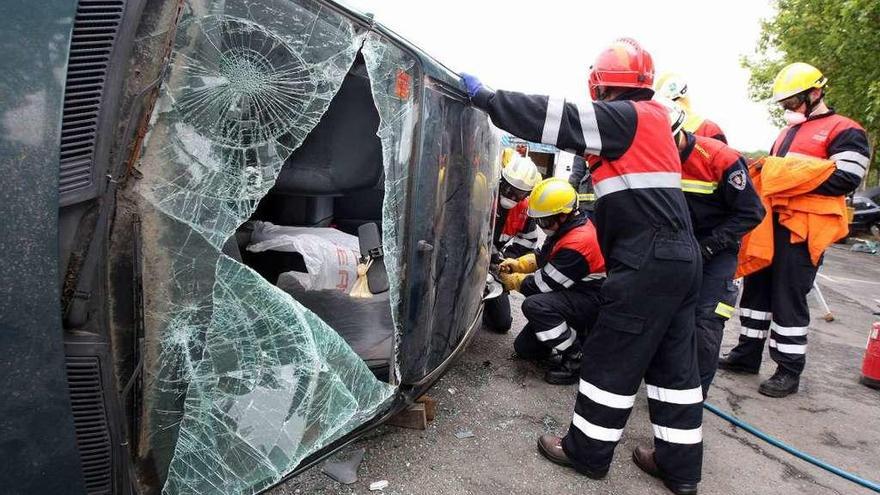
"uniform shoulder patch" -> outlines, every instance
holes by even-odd
[[[728,179],[728,183],[736,189],[740,191],[744,190],[746,186],[747,182],[746,173],[744,170],[737,170],[729,175]]]

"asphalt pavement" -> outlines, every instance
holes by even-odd
[[[384,494],[669,494],[660,482],[642,473],[629,459],[633,446],[652,442],[645,392],[641,390],[607,478],[597,482],[544,460],[536,450],[536,437],[543,433],[564,434],[569,424],[577,386],[552,386],[543,382],[541,369],[512,356],[512,340],[525,321],[514,298],[514,326],[510,333],[500,335],[481,330],[467,351],[428,394],[439,401],[437,418],[423,432],[384,425],[332,458],[343,458],[359,447],[367,450],[356,484],[340,485],[322,473],[319,466],[270,491],[273,495],[369,493],[370,482],[388,480]],[[757,394],[758,384],[776,369],[766,350],[761,376],[745,376],[719,371],[708,401],[795,447],[853,473],[880,483],[880,392],[857,383],[866,341],[880,297],[880,256],[850,252],[848,245],[829,248],[818,281],[835,321],[825,321],[818,299],[811,297],[812,317],[806,368],[798,395],[778,400]],[[786,494],[865,494],[874,493],[787,454],[706,411],[704,418],[705,459],[700,493],[725,495]],[[740,327],[735,319],[728,322],[723,351],[733,347]],[[459,438],[463,432],[473,432],[473,437]]]

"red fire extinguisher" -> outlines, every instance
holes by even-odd
[[[862,370],[861,383],[871,388],[880,389],[880,321],[873,323],[869,337],[863,362]]]

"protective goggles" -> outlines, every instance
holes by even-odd
[[[499,194],[505,197],[509,198],[518,202],[521,201],[529,196],[529,191],[525,191],[517,188],[513,186],[505,180],[501,180],[499,188]]]

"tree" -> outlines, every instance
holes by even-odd
[[[880,0],[776,0],[776,16],[762,21],[762,32],[755,55],[742,58],[742,65],[751,71],[749,94],[755,101],[769,101],[773,79],[778,71],[787,64],[798,61],[809,63],[819,68],[829,80],[826,100],[837,111],[856,120],[866,128],[874,151],[880,143],[880,57],[876,56],[880,43]],[[877,185],[880,159],[875,151],[866,184]],[[776,104],[770,104],[774,121],[781,124],[781,111]]]

